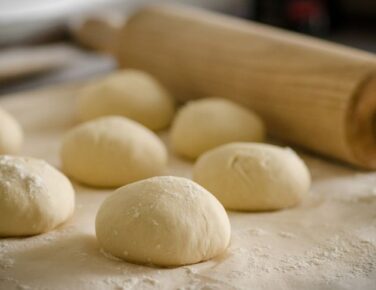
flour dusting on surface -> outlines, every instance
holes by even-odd
[[[77,207],[72,219],[52,232],[33,237],[0,240],[0,289],[66,290],[70,289],[99,290],[153,289],[168,290],[231,290],[255,289],[272,290],[276,289],[289,290],[335,290],[344,289],[375,290],[376,281],[376,173],[359,173],[352,168],[339,166],[311,156],[303,155],[313,177],[313,184],[309,199],[297,207],[280,211],[256,213],[243,213],[229,212],[232,229],[231,245],[226,253],[209,261],[177,268],[160,268],[137,265],[120,260],[102,251],[95,237],[94,221],[98,209],[111,190],[97,190],[77,185],[77,203],[84,206]],[[56,97],[47,94],[30,99],[26,98],[8,100],[9,108],[22,113],[17,116],[22,124],[34,130],[27,133],[28,138],[27,151],[58,165],[57,155],[61,136],[74,123],[75,91],[68,93],[60,94]],[[0,158],[0,168],[4,166],[28,189],[28,183],[37,190],[43,184],[34,176],[29,179],[23,169],[8,165],[9,160]],[[190,177],[192,164],[170,155],[168,174]],[[11,188],[11,179],[0,177],[0,190]],[[47,131],[45,116],[55,117]],[[129,212],[136,218],[139,210],[135,209]],[[55,105],[56,111],[46,104],[52,101]],[[162,133],[164,140],[168,139],[168,134]],[[32,110],[36,105],[41,110]]]

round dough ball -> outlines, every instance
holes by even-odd
[[[244,107],[226,99],[216,98],[209,98],[190,102],[181,109],[174,120],[171,131],[171,141],[174,151],[186,157],[194,159],[206,151],[227,143],[238,141],[249,141],[258,142],[264,140],[264,126],[261,120],[256,114]]]
[[[127,185],[117,190],[104,201],[99,210],[96,217],[96,234],[99,242],[105,250],[115,256],[130,262],[151,264],[163,266],[176,266],[195,263],[213,258],[225,251],[229,244],[231,228],[227,214],[223,207],[213,195],[199,185],[185,178],[166,176],[151,178]]]
[[[300,202],[310,188],[310,175],[308,170],[304,163],[295,152],[288,148],[283,148],[271,145],[252,143],[232,143],[214,149],[206,153],[199,158],[195,165],[193,174],[194,180],[214,194],[227,209],[238,210],[248,210],[252,211],[275,210],[293,206]]]
[[[17,121],[7,112],[0,108],[0,154],[14,154],[20,151],[23,141],[23,135],[21,127]]]
[[[39,234],[50,230],[63,223],[73,214],[75,199],[73,187],[68,179],[61,173],[49,164],[42,160],[31,158],[2,155],[0,158],[0,237],[23,236]]]
[[[95,83],[89,85],[82,90],[79,96],[78,107],[79,117],[85,121],[107,115],[119,115],[127,117],[136,121],[153,130],[163,129],[169,125],[174,115],[174,103],[172,98],[157,80],[150,75],[144,72],[135,70],[123,70]]]
[[[123,117],[117,116],[104,117],[81,124],[67,133],[64,138],[61,150],[61,156],[63,171],[78,181],[89,185],[101,187],[116,187],[145,178],[162,174],[167,164],[167,152],[164,145],[161,141],[152,131],[133,121]]]

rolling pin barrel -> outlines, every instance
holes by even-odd
[[[291,143],[364,168],[376,169],[376,57],[372,54],[250,22],[205,11],[171,6],[158,6],[145,8],[134,15],[128,22],[121,34],[119,57],[122,67],[142,69],[154,75],[171,90],[174,95],[184,101],[195,98],[218,96],[230,98],[251,108],[260,114],[265,121],[270,134]]]

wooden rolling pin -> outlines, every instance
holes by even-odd
[[[130,18],[120,33],[117,43],[113,43],[122,67],[142,69],[149,72],[158,78],[181,100],[214,96],[230,98],[251,108],[259,113],[263,118],[271,135],[291,143],[364,168],[376,169],[376,59],[375,55],[308,37],[234,18],[201,10],[171,6],[156,6],[143,9]]]
[[[270,134],[286,141],[364,168],[376,169],[376,57],[372,54],[250,22],[201,10],[171,6],[159,6],[144,8],[129,19],[121,34],[118,56],[123,67],[142,69],[154,75],[182,100],[214,96],[230,98],[251,108],[260,114],[265,121]]]

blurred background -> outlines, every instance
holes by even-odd
[[[111,54],[111,48],[107,45],[116,39],[115,31],[125,23],[128,16],[143,5],[154,3],[177,3],[196,6],[279,27],[311,35],[376,53],[376,0],[222,0],[181,0],[177,1],[149,0],[0,0],[0,94],[4,94],[41,86],[84,79],[113,70],[117,65]]]

